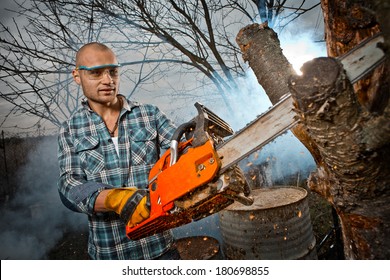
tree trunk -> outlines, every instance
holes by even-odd
[[[365,90],[359,85],[351,85],[346,76],[341,64],[333,58],[319,58],[305,64],[302,70],[303,76],[292,75],[287,63],[279,56],[282,56],[277,38],[270,29],[255,24],[242,29],[236,38],[245,59],[249,63],[266,92],[272,92],[270,98],[272,102],[277,102],[276,96],[286,94],[286,84],[295,99],[295,108],[301,124],[292,131],[309,149],[317,163],[317,170],[310,177],[308,183],[310,189],[320,194],[333,204],[339,216],[342,228],[345,257],[349,259],[390,259],[390,246],[389,242],[390,226],[390,149],[389,140],[390,136],[389,107],[387,102],[375,105],[378,99],[386,100],[381,93],[388,94],[388,83],[384,83],[383,73],[388,68],[377,69],[368,82],[359,82],[374,87],[366,99],[361,97]],[[345,50],[346,52],[361,40],[357,40]],[[271,64],[284,62],[279,68]],[[271,44],[275,51],[268,51]],[[329,6],[331,1],[322,1]],[[275,41],[270,43],[267,39]],[[375,79],[375,85],[371,82]]]
[[[310,189],[319,193],[332,203],[338,214],[341,222],[344,244],[345,258],[350,259],[386,259],[390,257],[388,238],[390,231],[390,191],[389,187],[390,179],[389,172],[390,156],[388,143],[389,127],[378,126],[381,116],[376,117],[361,106],[352,87],[345,74],[341,65],[337,60],[330,58],[318,58],[302,67],[304,75],[291,77],[290,89],[301,113],[301,122],[306,128],[311,138],[317,145],[320,151],[324,164],[311,175],[308,182]],[[375,141],[375,148],[371,148],[370,140],[371,134],[382,135],[381,129],[387,129],[387,135],[383,135],[381,141]]]
[[[373,7],[373,1],[347,0],[343,1],[335,0],[322,0],[321,3],[324,15],[325,25],[325,36],[327,44],[328,57],[338,57],[347,52],[360,42],[367,38],[372,36],[380,31]],[[380,93],[380,86],[382,82],[384,67],[379,67],[369,75],[355,84],[354,89],[358,97],[360,103],[372,112],[380,112],[384,109],[383,105],[386,105],[386,100],[388,97],[388,93]]]

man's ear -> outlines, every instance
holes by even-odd
[[[72,75],[75,82],[79,85],[81,84],[81,82],[80,78],[79,73],[78,71],[74,69],[72,72]]]

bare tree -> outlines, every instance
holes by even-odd
[[[121,0],[92,0],[88,1],[74,0],[32,0],[27,7],[25,2],[21,2],[13,26],[0,25],[1,71],[0,82],[2,86],[0,97],[13,105],[11,114],[22,114],[34,115],[41,119],[47,119],[57,126],[76,109],[82,94],[71,82],[70,72],[73,67],[75,51],[83,44],[92,41],[99,41],[112,45],[124,66],[124,75],[129,86],[129,96],[138,90],[147,90],[150,85],[162,80],[166,80],[168,73],[179,75],[190,74],[197,90],[201,86],[208,94],[221,96],[229,108],[229,92],[237,90],[236,78],[244,74],[246,68],[241,59],[239,50],[233,38],[244,21],[250,22],[258,19],[259,11],[262,19],[273,23],[284,9],[285,1],[193,1],[171,0],[167,1]],[[304,0],[293,12],[303,9]],[[24,25],[16,19],[23,19],[27,21]],[[172,91],[181,90],[173,87]],[[184,91],[184,96],[191,93]]]

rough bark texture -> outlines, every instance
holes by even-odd
[[[301,120],[312,139],[317,145],[324,163],[309,179],[309,187],[326,198],[333,204],[339,215],[344,239],[344,249],[347,259],[382,259],[389,258],[389,246],[388,242],[390,218],[390,192],[388,185],[390,181],[389,174],[389,154],[386,137],[381,139],[382,146],[374,149],[368,148],[367,141],[371,136],[366,134],[368,124],[373,126],[369,129],[374,133],[386,127],[377,126],[371,119],[377,119],[363,107],[359,103],[351,85],[343,71],[342,67],[337,60],[330,58],[320,58],[304,65],[303,70],[304,75],[291,77],[290,89],[301,111]]]
[[[317,162],[318,168],[310,177],[308,183],[310,189],[321,194],[333,205],[339,216],[342,228],[345,255],[346,259],[390,259],[390,234],[390,144],[390,109],[385,95],[389,93],[387,69],[388,61],[367,80],[374,88],[370,103],[361,98],[363,87],[350,84],[340,63],[334,58],[319,58],[305,64],[302,70],[303,76],[291,75],[289,70],[274,68],[262,67],[263,63],[271,64],[284,60],[278,57],[281,53],[277,36],[268,36],[271,32],[266,28],[261,28],[257,25],[252,25],[243,29],[238,35],[237,40],[243,52],[244,59],[248,61],[266,92],[273,91],[271,101],[275,102],[276,91],[283,89],[281,95],[285,94],[285,81],[295,100],[297,116],[300,120],[300,126],[293,131],[310,151]],[[346,28],[345,17],[341,17],[332,24],[339,29],[336,33],[343,41],[342,28]],[[351,6],[351,1],[339,1],[323,0],[323,6],[329,5],[345,7]],[[347,32],[345,42],[355,41],[348,46],[348,50],[361,40],[354,40],[359,37]],[[262,43],[267,48],[272,45],[276,48],[272,51],[262,51]],[[274,40],[274,44],[264,40],[264,36]],[[382,97],[379,108],[373,104]],[[344,47],[339,44],[335,51],[339,51]],[[276,69],[277,76],[269,69]],[[284,61],[282,68],[288,68]],[[350,12],[356,12],[355,6]],[[262,85],[267,80],[267,86]]]
[[[348,188],[356,195],[350,198],[358,203],[364,202],[354,210],[338,208],[339,214],[343,227],[346,258],[389,258],[390,250],[388,234],[389,230],[389,208],[385,206],[389,201],[389,141],[390,107],[388,103],[390,93],[389,86],[389,59],[387,54],[387,60],[382,67],[379,67],[369,75],[354,85],[354,90],[361,105],[373,114],[367,114],[356,142],[363,148],[355,156],[363,155],[361,161],[365,163],[365,174],[356,174],[357,178],[361,178],[361,183]],[[342,55],[363,40],[382,30],[386,42],[381,47],[388,53],[389,47],[389,32],[390,24],[389,20],[390,2],[381,0],[372,1],[350,0],[343,1],[331,0],[320,1],[324,12],[326,38],[329,57],[334,57]],[[356,196],[361,189],[370,194],[374,194],[374,199],[369,195]],[[378,155],[370,161],[365,159],[366,154]],[[371,234],[374,232],[380,233],[379,235]]]
[[[380,31],[379,25],[376,19],[372,1],[352,0],[339,1],[337,0],[325,0],[321,1],[325,22],[325,33],[327,45],[328,56],[333,57],[338,57],[352,49],[357,44],[367,38],[372,36]],[[354,89],[360,102],[369,110],[373,112],[381,112],[386,99],[389,95],[384,93],[379,94],[383,76],[384,67],[380,67],[365,78],[361,80],[354,85]]]
[[[265,24],[254,24],[243,28],[237,36],[236,40],[243,54],[244,61],[247,61],[254,72],[258,81],[262,86],[266,92],[272,104],[274,104],[284,95],[289,91],[287,82],[290,75],[295,73],[292,66],[283,54],[277,34]],[[256,60],[252,58],[256,56]]]

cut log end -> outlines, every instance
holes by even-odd
[[[336,59],[325,57],[319,57],[321,58],[316,58],[304,64],[301,69],[303,75],[293,75],[291,79],[291,85],[293,86],[301,84],[316,86],[326,86],[333,85],[339,76],[342,68],[339,63]]]
[[[246,26],[240,30],[236,37],[236,41],[239,46],[241,47],[249,44],[260,30],[265,30],[265,29],[269,30],[274,31],[268,27],[268,23],[267,22],[263,24],[256,24],[258,23],[251,24]]]

